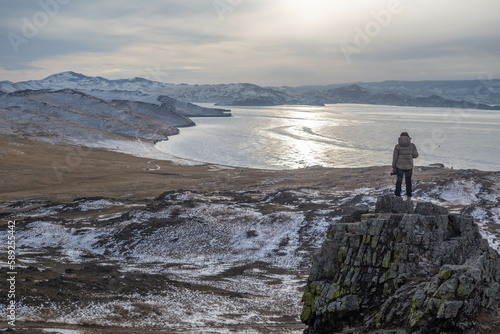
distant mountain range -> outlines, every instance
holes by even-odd
[[[341,103],[379,104],[386,105],[432,107],[468,108],[475,109],[499,109],[500,101],[500,80],[438,81],[391,81],[322,86],[282,87],[263,87],[247,83],[208,85],[169,84],[140,78],[111,80],[100,77],[90,77],[74,72],[65,72],[52,75],[42,80],[33,80],[15,83],[8,81],[0,81],[0,90],[7,92],[47,89],[53,90],[72,89],[83,91],[94,95],[104,94],[98,92],[122,92],[123,97],[132,93],[136,98],[141,94],[143,99],[147,96],[167,96],[178,100],[192,102],[205,102],[228,106],[252,106],[295,105],[319,105]]]
[[[415,97],[429,97],[433,95],[456,101],[464,100],[469,102],[496,105],[500,104],[500,79],[477,79],[479,80],[439,81],[399,81],[391,80],[380,82],[361,82],[351,83],[373,92],[380,93],[392,92]],[[348,84],[337,84],[325,86],[306,86],[294,88],[289,87],[287,88],[302,91],[323,91],[350,85]]]
[[[142,78],[111,80],[100,77],[90,77],[73,72],[64,72],[52,75],[42,80],[34,80],[14,83],[7,81],[0,81],[0,90],[7,92],[47,89],[51,90],[72,89],[82,91],[95,96],[104,95],[111,91],[124,97],[141,101],[153,97],[160,100],[167,97],[190,102],[204,102],[227,106],[262,106],[285,105],[318,105],[342,103],[350,103],[407,106],[430,107],[439,107],[500,110],[500,80],[438,81],[391,81],[349,84],[340,84],[324,86],[280,87],[263,87],[247,83],[208,85],[171,84],[152,81]]]
[[[482,103],[475,103],[463,100],[459,101],[447,99],[436,95],[432,95],[428,97],[407,95],[400,93],[395,93],[390,91],[386,92],[376,92],[365,89],[358,85],[351,85],[330,90],[318,92],[314,95],[318,98],[322,98],[330,103],[357,103],[379,105],[406,106],[429,107],[465,108],[472,109],[500,110],[500,105],[490,105]]]

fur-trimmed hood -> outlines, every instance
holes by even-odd
[[[411,142],[411,138],[408,136],[400,136],[398,139],[398,144],[403,147],[407,147],[410,146]]]

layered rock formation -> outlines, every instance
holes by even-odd
[[[375,212],[362,215],[360,221],[348,222],[357,219],[343,219],[343,223],[331,224],[321,250],[314,255],[308,283],[303,298],[304,305],[301,320],[310,327],[304,333],[331,333],[342,332],[371,333],[442,333],[492,333],[500,330],[500,256],[481,236],[472,216],[448,213],[448,209],[429,203],[418,203],[415,208],[412,204],[390,194],[378,198]]]

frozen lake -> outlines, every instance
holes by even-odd
[[[446,167],[500,171],[500,112],[481,110],[340,104],[321,107],[309,106],[242,107],[232,107],[232,118],[192,118],[198,126],[190,128],[182,128],[180,134],[156,145],[158,149],[173,156],[193,162],[211,163],[242,167],[274,169],[292,169],[313,166],[336,167],[358,167],[390,165],[394,146],[400,133],[408,130],[421,155],[415,162],[416,166],[425,166],[434,163],[443,163]],[[199,104],[205,106],[213,106],[209,104]]]

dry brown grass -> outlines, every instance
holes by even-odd
[[[35,198],[63,201],[81,197],[102,196],[112,198],[149,198],[156,197],[166,191],[182,189],[196,191],[212,191],[266,189],[270,191],[275,190],[305,188],[336,190],[340,191],[364,188],[393,187],[393,181],[389,174],[390,170],[389,166],[342,169],[316,167],[297,170],[280,171],[232,168],[220,168],[216,166],[181,166],[168,161],[146,159],[104,150],[63,146],[34,141],[24,137],[0,135],[0,201]],[[456,179],[455,175],[462,172],[458,170],[429,169],[416,173],[415,178],[420,181],[442,181],[446,179]]]

